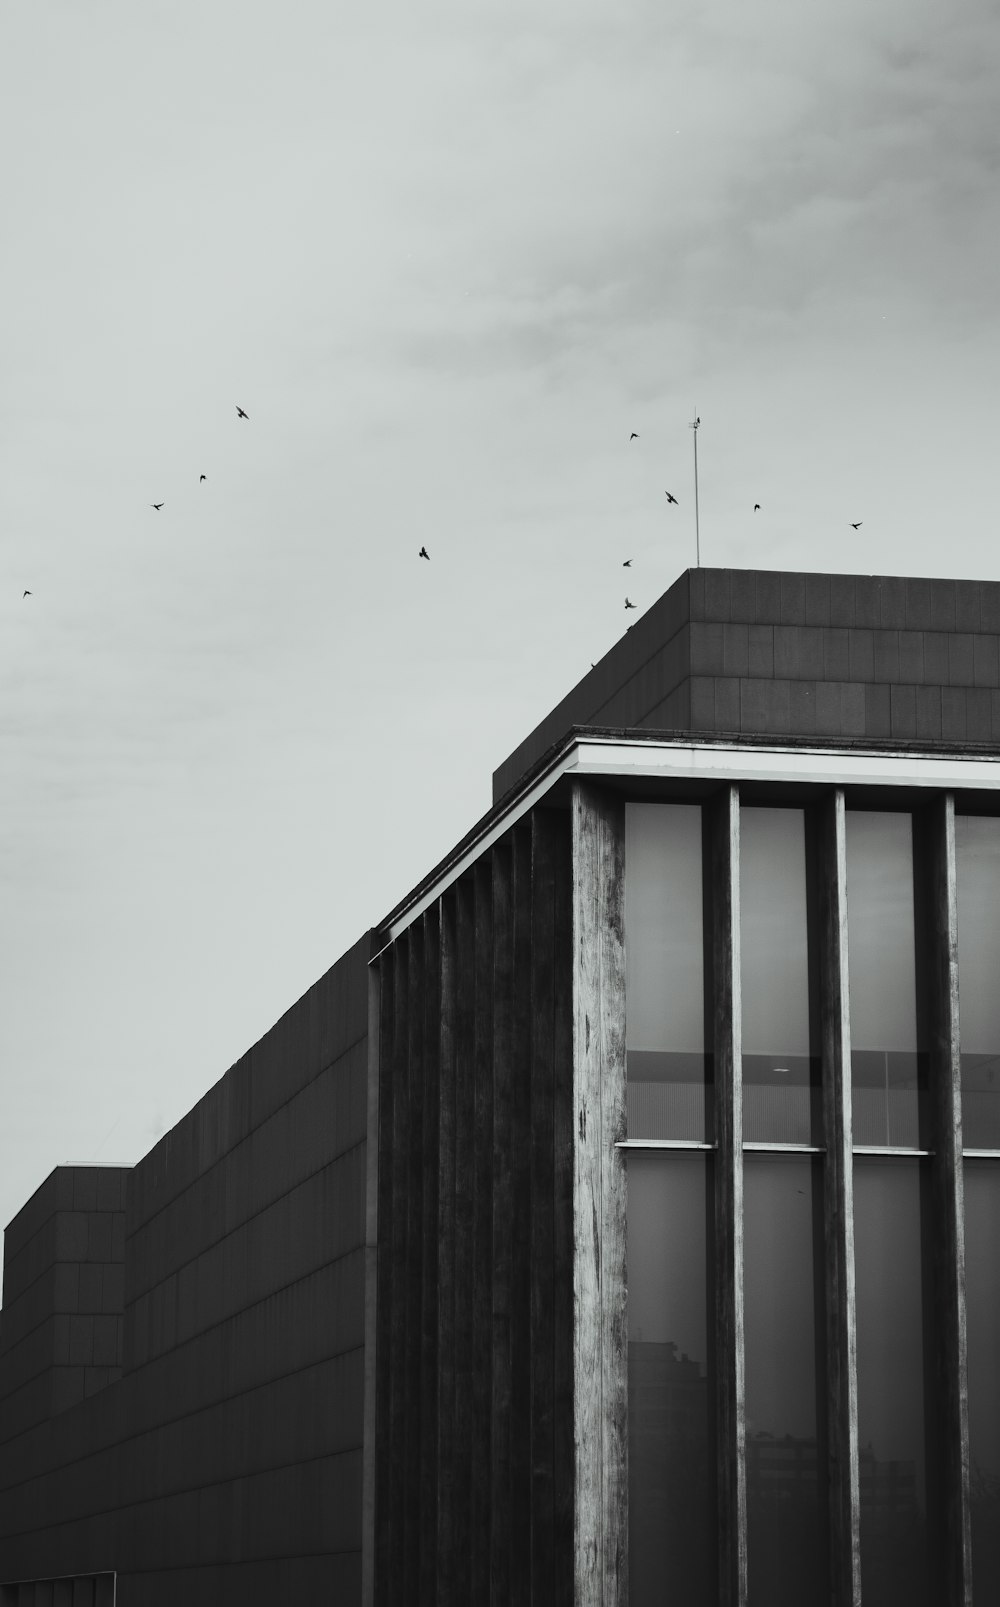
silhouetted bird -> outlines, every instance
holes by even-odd
[[[638,432],[632,432],[630,436],[630,440],[639,438]]]
[[[856,523],[852,522],[851,527],[856,530],[860,529],[863,522],[864,521],[860,521]]]
[[[430,556],[426,549],[426,546],[422,546],[419,552],[418,557],[426,559],[430,562]]]
[[[667,497],[668,503],[671,504],[678,505],[677,500],[668,490],[665,494]]]
[[[754,511],[760,511],[760,507],[761,505],[755,502],[754,507]]]
[[[161,510],[165,503],[161,502],[162,503],[149,505],[157,511]]]
[[[625,610],[633,609],[637,609],[637,605],[633,604],[626,596],[625,603]]]
[[[249,416],[238,404],[236,409],[239,417],[241,418],[248,419]]]
[[[34,594],[29,590],[25,589],[23,593],[23,598]]]
[[[207,477],[203,472],[199,477],[199,483],[204,482]]]
[[[631,559],[623,561],[622,567],[632,567],[632,560]]]

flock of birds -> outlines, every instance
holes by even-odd
[[[242,407],[237,404],[236,407],[238,418],[249,421],[249,415]],[[150,504],[150,507],[157,512],[161,511],[165,505],[164,500]],[[32,591],[26,588],[23,592],[22,599],[33,595]],[[207,480],[207,476],[204,472],[199,475],[199,485]]]
[[[430,562],[430,555],[425,545],[421,545],[417,558]],[[249,414],[236,403],[237,418],[249,421]],[[678,500],[669,490],[665,492],[668,505],[679,506]],[[626,594],[624,606],[626,611],[638,609]],[[159,513],[165,505],[164,501],[150,503],[151,508]],[[640,438],[639,432],[632,431],[629,437],[629,443]],[[860,529],[863,521],[851,522],[851,528],[856,531]],[[631,569],[633,560],[629,558],[623,561],[622,567]],[[27,587],[23,592],[22,600],[34,594]],[[199,475],[199,484],[206,481],[207,477],[205,473]],[[761,507],[760,503],[754,503],[754,512],[760,511]],[[695,423],[700,424],[700,417]]]

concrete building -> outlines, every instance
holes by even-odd
[[[695,569],[681,578],[495,773],[493,808],[439,866],[324,976],[134,1169],[57,1168],[6,1230],[0,1340],[0,1602],[9,1607],[299,1602],[513,1604],[941,1607],[1000,1598],[1000,584]]]

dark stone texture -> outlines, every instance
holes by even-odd
[[[816,708],[816,685],[814,681],[794,680],[789,683],[789,729],[792,734],[806,735],[815,732]]]
[[[858,577],[855,583],[855,623],[858,627],[872,629],[880,626],[880,587],[878,579],[874,577]]]
[[[829,625],[831,621],[830,576],[823,574],[807,574],[805,590],[805,621],[807,625],[820,627]]]
[[[908,578],[905,582],[905,628],[910,631],[922,631],[932,628],[932,611],[931,602],[934,583],[928,579]]]
[[[723,649],[723,673],[727,676],[742,677],[749,673],[749,629],[746,624],[732,623],[723,627],[724,636]]]
[[[978,628],[985,633],[1000,633],[1000,582],[984,581],[980,583],[980,623]]]
[[[950,632],[956,630],[956,583],[951,580],[937,580],[932,584],[930,592],[930,628],[935,631]]]
[[[973,638],[971,634],[955,634],[949,638],[949,683],[953,686],[971,686],[973,682]]]
[[[1000,683],[998,672],[998,639],[996,635],[975,635],[973,639],[973,684],[978,687],[997,687]]]
[[[841,686],[836,682],[822,681],[816,686],[815,710],[816,732],[821,735],[837,736],[841,735],[842,729],[841,702]]]
[[[891,737],[890,700],[890,689],[888,685],[867,684],[865,688],[866,702],[866,717],[865,721],[866,735],[873,738]]]
[[[796,626],[806,626],[806,578],[805,574],[786,573],[782,572],[780,576],[780,622],[785,625]]]
[[[823,668],[824,678],[830,681],[847,681],[851,678],[850,657],[850,630],[842,628],[829,628],[823,631]]]
[[[686,572],[689,600],[689,617],[692,622],[706,618],[705,591],[705,577],[706,571],[702,568],[697,568]],[[677,582],[675,586],[681,583]]]
[[[890,716],[891,734],[894,739],[913,739],[916,735],[916,712],[915,689],[912,685],[896,685],[890,687]]]
[[[690,710],[691,726],[693,730],[710,731],[714,729],[715,713],[714,680],[710,678],[692,676],[690,680]]]
[[[748,673],[751,678],[771,678],[774,673],[773,627],[769,625],[751,625],[748,634]]]
[[[842,732],[844,736],[864,736],[866,732],[866,688],[863,684],[847,683],[841,687]]]
[[[941,690],[940,686],[918,686],[915,690],[916,735],[918,739],[929,740],[940,740],[942,735]]]
[[[754,571],[734,570],[730,572],[730,617],[732,621],[751,625],[756,619],[756,576]]]
[[[941,686],[949,684],[949,637],[942,631],[936,630],[924,633],[924,673],[927,683]]]
[[[819,680],[823,678],[824,671],[823,656],[823,633],[821,629],[804,626],[785,625],[774,628],[774,674],[778,678]]]
[[[740,731],[740,681],[734,677],[720,677],[715,680],[715,730],[735,732]]]
[[[882,628],[898,630],[906,627],[906,579],[899,577],[882,577],[880,585],[880,617],[879,622]]]
[[[899,647],[899,674],[898,678],[901,682],[915,685],[923,682],[924,676],[923,636],[920,632],[908,631],[900,631],[898,639]]]
[[[756,576],[756,619],[758,623],[775,624],[781,621],[781,578],[778,572],[757,571]]]
[[[75,1168],[73,1177],[74,1207],[76,1211],[90,1212],[97,1209],[98,1176],[96,1170],[92,1169]]]
[[[980,597],[981,583],[975,581],[959,580],[954,582],[955,614],[954,629],[960,632],[979,632],[982,628]]]
[[[726,570],[706,569],[704,573],[705,618],[724,623],[730,621],[730,572]]]
[[[768,730],[766,710],[769,695],[775,683],[746,679],[740,683],[740,730],[747,732],[762,732]]]
[[[830,626],[848,628],[856,625],[856,605],[855,600],[856,582],[853,576],[831,575],[829,579],[830,593]]]
[[[775,736],[786,736],[791,728],[791,681],[771,681],[765,684],[764,725],[765,733]]]
[[[692,623],[690,631],[690,674],[700,676],[712,676],[724,673],[724,635],[725,627],[719,623]]]
[[[865,627],[850,630],[849,637],[849,672],[851,680],[861,682],[870,682],[875,680],[874,641],[874,631]]]
[[[899,639],[897,630],[879,630],[873,632],[874,654],[874,679],[880,683],[893,683],[899,680]]]
[[[990,689],[983,687],[977,687],[966,690],[966,739],[971,742],[988,743],[991,739],[991,700]]]
[[[942,738],[947,741],[965,741],[967,737],[966,706],[966,693],[964,688],[944,687],[942,691]]]

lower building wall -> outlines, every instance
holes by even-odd
[[[138,1166],[130,1179],[125,1250],[124,1375],[99,1394],[0,1445],[0,1577],[15,1603],[48,1601],[45,1591],[114,1571],[117,1607],[147,1607],[162,1602],[267,1604],[322,1596],[340,1602],[360,1601],[364,1342],[364,1264],[369,940],[367,936],[339,962]]]

